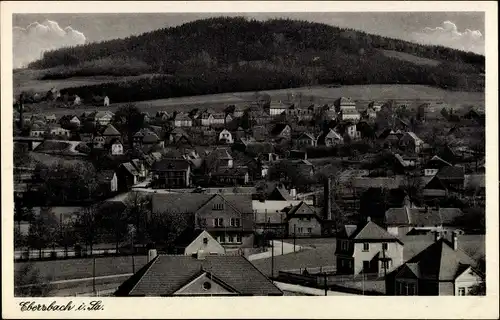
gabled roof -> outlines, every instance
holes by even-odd
[[[390,226],[424,226],[428,227],[430,226],[451,224],[455,219],[464,213],[458,208],[410,208],[406,206],[401,208],[391,208],[386,211],[385,216],[385,223]]]
[[[283,295],[282,291],[277,288],[274,284],[257,269],[244,256],[231,256],[221,255],[207,256],[202,260],[186,255],[173,256],[169,255],[159,255],[121,285],[115,295],[120,296],[165,296],[171,295],[190,282],[202,272],[207,272],[215,276],[218,280],[242,295]]]
[[[290,126],[288,124],[278,123],[280,124],[276,124],[276,126],[272,129],[271,134],[274,135],[278,135],[282,133],[285,129],[286,128]]]
[[[285,188],[276,186],[267,198],[269,199],[267,200],[277,200],[288,201],[293,199]]]
[[[443,167],[437,174],[437,176],[441,179],[464,179],[465,174],[465,170],[463,166],[446,166],[448,167]]]
[[[209,157],[211,158],[215,157],[216,159],[225,160],[229,160],[233,159],[231,155],[226,148],[217,148],[210,152]]]
[[[134,176],[138,176],[139,174],[134,166],[129,162],[125,163],[122,163],[121,166],[129,173]]]
[[[435,155],[427,162],[426,167],[435,166],[433,165],[446,166],[452,166],[452,164],[451,164],[440,157],[436,155]]]
[[[315,142],[316,139],[312,134],[307,132],[304,132],[300,134],[297,138],[297,140],[302,138],[306,138],[312,140],[314,140]]]
[[[403,244],[399,239],[372,221],[368,221],[363,225],[359,225],[356,229],[348,238],[348,239],[361,242],[366,241],[395,241]]]
[[[310,206],[303,201],[302,201],[297,205],[292,207],[288,212],[288,214],[289,218],[290,218],[297,215],[314,215],[319,217],[316,209]]]
[[[413,139],[415,142],[416,143],[423,143],[423,140],[418,137],[415,133],[411,132],[406,132],[406,135]]]
[[[445,239],[440,239],[430,245],[422,251],[410,259],[404,265],[392,272],[399,273],[406,265],[411,264],[413,270],[419,270],[416,273],[419,279],[435,280],[440,281],[453,281],[466,270],[469,266],[474,267],[477,262],[460,249],[454,250]]]
[[[121,135],[119,131],[111,124],[108,124],[104,131],[103,131],[102,135],[105,136],[119,136]]]

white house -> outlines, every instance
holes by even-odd
[[[66,129],[59,127],[54,127],[49,130],[50,135],[57,136],[69,137],[70,135],[70,131]]]
[[[225,248],[216,240],[205,230],[204,230],[185,248],[184,255],[190,255],[195,254],[198,252],[202,251],[210,255],[224,255],[226,252]]]
[[[346,132],[347,134],[351,139],[352,140],[357,140],[361,138],[361,132],[357,130],[357,125],[355,124],[351,124],[346,128]]]
[[[123,155],[124,151],[123,145],[119,140],[115,140],[111,143],[110,148],[111,155]]]
[[[222,143],[230,144],[234,143],[234,141],[231,133],[226,129],[225,129],[220,132],[218,141]]]
[[[69,124],[70,123],[76,126],[80,126],[81,123],[78,117],[74,116],[69,120]]]
[[[107,95],[104,99],[104,107],[106,107],[110,105],[110,100],[108,96]]]
[[[77,95],[76,95],[74,100],[73,103],[75,105],[80,105],[81,103],[81,98]]]

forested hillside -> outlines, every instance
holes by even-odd
[[[427,46],[312,22],[278,19],[263,22],[241,18],[228,18],[222,17],[194,21],[177,27],[157,30],[137,36],[46,52],[41,60],[32,63],[29,67],[35,69],[53,68],[41,78],[46,79],[60,79],[75,76],[157,74],[161,76],[124,83],[106,84],[68,90],[85,95],[91,91],[105,91],[109,94],[134,97],[134,88],[141,88],[142,95],[152,99],[179,95],[223,92],[227,90],[235,91],[268,89],[328,83],[353,84],[380,84],[395,83],[422,84],[469,91],[483,91],[485,86],[481,75],[484,71],[484,56],[443,47]],[[435,64],[418,64],[387,55],[387,50],[394,51],[434,60]]]

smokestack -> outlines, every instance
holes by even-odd
[[[149,262],[156,258],[157,256],[157,250],[155,249],[150,249],[148,252],[148,262]]]
[[[327,220],[331,220],[331,178],[327,178],[324,187],[324,218]]]
[[[452,234],[452,247],[454,251],[458,250],[458,235],[456,231],[453,231]]]

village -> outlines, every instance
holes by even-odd
[[[400,100],[360,101],[343,96],[327,101],[290,93],[286,99],[278,100],[265,93],[256,93],[251,101],[206,108],[202,105],[150,113],[129,103],[113,109],[112,97],[103,95],[98,102],[87,102],[54,89],[43,95],[17,97],[14,108],[14,143],[15,253],[16,269],[37,268],[41,278],[37,283],[17,284],[19,292],[43,287],[46,295],[105,295],[128,296],[197,295],[481,295],[485,288],[485,118],[483,106],[451,107],[441,101]],[[30,111],[39,101],[49,105],[65,104],[64,115]],[[175,270],[176,278],[163,286],[150,286],[152,282],[169,277],[165,270]],[[88,111],[77,114],[69,106],[85,106]],[[67,267],[78,261],[78,268]]]

